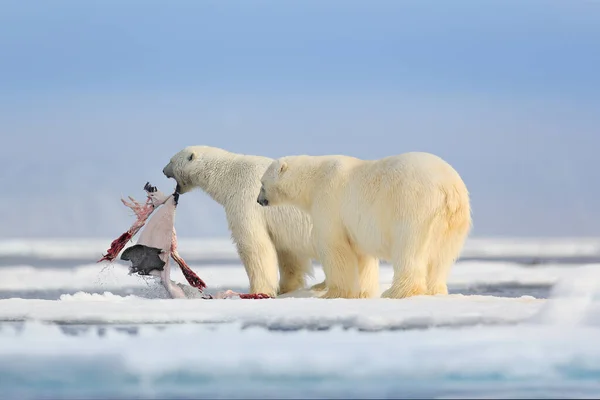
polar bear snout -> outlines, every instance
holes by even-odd
[[[163,169],[163,174],[168,178],[174,178],[174,175],[171,163],[168,163]]]
[[[266,196],[264,187],[261,187],[257,200],[257,203],[261,205],[262,206],[268,206],[269,202]]]

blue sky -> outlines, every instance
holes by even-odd
[[[597,206],[599,173],[596,154],[600,144],[600,3],[591,1],[290,1],[182,1],[56,1],[0,0],[0,131],[4,140],[0,150],[1,181],[4,193],[0,200],[0,237],[110,237],[118,235],[132,221],[119,199],[123,194],[143,198],[142,186],[148,180],[167,191],[174,185],[160,173],[171,155],[186,145],[207,144],[242,153],[276,157],[291,154],[347,154],[364,158],[376,158],[408,151],[429,151],[443,156],[459,170],[471,191],[476,236],[571,236],[600,234],[600,212]],[[181,198],[176,225],[180,236],[227,236],[223,210],[204,194],[196,191]]]

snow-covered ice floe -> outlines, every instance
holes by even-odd
[[[260,326],[272,329],[291,330],[304,328],[309,329],[323,329],[338,326],[368,330],[422,328],[438,326],[461,326],[466,325],[515,323],[531,317],[542,306],[542,301],[531,298],[497,298],[489,296],[472,296],[452,295],[445,297],[424,297],[398,301],[382,299],[358,300],[326,300],[311,298],[290,298],[259,301],[239,300],[150,300],[131,297],[78,293],[71,296],[64,296],[60,301],[12,299],[0,301],[0,319],[4,321],[21,321],[28,320],[83,324],[106,323],[180,323],[184,322],[205,323],[240,323],[243,327]]]
[[[144,288],[149,285],[154,279],[128,274],[127,267],[119,264],[89,264],[73,268],[39,268],[23,265],[0,268],[0,290],[37,290],[64,289],[85,291],[103,289],[108,291],[130,287]],[[586,265],[560,265],[546,264],[534,267],[523,267],[516,263],[500,262],[465,261],[454,266],[449,277],[449,285],[455,287],[464,287],[484,284],[553,285],[561,279],[577,274],[577,270]],[[225,265],[198,265],[190,264],[190,266],[200,277],[206,281],[209,289],[221,289],[231,287],[248,287],[248,279],[242,265],[238,263]],[[381,265],[380,270],[381,289],[392,283],[393,269],[388,265]],[[178,268],[171,268],[171,279],[180,282],[186,282]],[[316,267],[315,275],[310,284],[320,282],[324,277],[321,267]],[[600,270],[600,264],[591,264]]]
[[[549,300],[527,296],[512,298],[458,294],[404,299],[326,300],[313,298],[318,294],[305,290],[271,300],[177,300],[161,298],[163,288],[152,279],[127,275],[127,266],[90,264],[71,269],[18,266],[0,268],[0,293],[53,290],[59,293],[54,300],[11,298],[0,300],[0,393],[7,398],[386,398],[483,398],[599,398],[600,392],[600,265],[543,265],[530,268],[506,262],[463,261],[454,266],[448,283],[454,292],[476,285],[553,285]],[[232,288],[244,290],[249,285],[243,268],[237,261],[228,265],[190,265],[213,291]],[[380,276],[382,291],[391,284],[392,268],[383,265]],[[135,328],[135,335],[110,328],[119,325]],[[147,296],[126,295],[131,288],[147,290]],[[322,270],[317,267],[312,284],[324,279]],[[178,270],[173,269],[172,280],[186,282]]]
[[[1,302],[3,319],[29,319],[23,326],[3,325],[0,330],[0,393],[8,397],[115,398],[461,398],[597,398],[600,394],[600,324],[599,269],[590,265],[557,283],[548,301],[527,297],[512,299],[487,296],[452,296],[418,297],[402,300],[324,300],[309,298],[293,298],[262,300],[153,300],[102,294],[80,293],[53,301],[11,299]],[[63,327],[43,321],[70,323],[111,322],[196,322],[200,324],[169,325],[165,330],[149,324],[139,326],[135,335],[107,329],[100,335],[89,329],[73,336],[63,334]],[[291,334],[280,330],[307,328]],[[407,329],[426,326],[433,329]]]
[[[273,299],[261,300],[240,300],[164,299],[164,288],[153,279],[127,275],[126,267],[114,265],[101,272],[98,266],[87,266],[72,270],[58,269],[0,268],[0,290],[31,289],[79,289],[72,294],[62,294],[58,300],[46,300],[13,298],[0,300],[0,321],[40,321],[87,324],[102,323],[122,324],[159,323],[239,323],[243,326],[260,326],[270,329],[326,329],[336,326],[366,330],[399,329],[476,325],[481,324],[514,324],[531,318],[550,301],[527,296],[512,298],[455,294],[444,296],[423,296],[400,300],[383,299],[339,300],[325,300],[316,298],[319,294],[306,289]],[[578,294],[577,289],[598,281],[598,276],[588,277],[600,270],[600,266],[592,265],[569,268],[548,266],[525,269],[514,264],[467,262],[455,266],[450,278],[450,285],[456,287],[494,283],[553,284],[564,282],[578,282],[568,295]],[[247,287],[247,278],[241,265],[195,268],[197,273],[206,280],[212,290]],[[130,295],[115,295],[109,290],[135,286],[143,287],[149,292],[151,299]],[[392,268],[384,266],[380,278],[382,291],[391,285]],[[323,271],[317,268],[312,284],[323,279]],[[578,304],[584,301],[594,310],[593,294],[586,301],[576,297]],[[181,282],[185,281],[178,270],[173,276]],[[195,289],[188,287],[192,298]],[[592,293],[590,288],[579,292]]]

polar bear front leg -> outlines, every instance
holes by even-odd
[[[277,258],[275,248],[266,231],[261,236],[260,232],[254,232],[252,236],[245,237],[244,240],[236,241],[238,253],[248,276],[250,285],[250,294],[256,294],[262,293],[273,297],[277,296],[278,288]]]
[[[357,257],[356,253],[347,242],[334,242],[334,244],[322,249],[320,252],[324,272],[326,277],[325,282],[328,290],[320,297],[325,299],[346,298],[346,299],[359,298],[360,290]]]
[[[279,295],[305,288],[306,283],[306,276],[312,272],[312,266],[310,258],[302,257],[289,251],[278,251],[277,254],[280,278],[279,283]]]

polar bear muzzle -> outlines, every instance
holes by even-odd
[[[263,186],[262,185],[257,199],[257,203],[264,207],[264,206],[268,206],[269,203],[267,198],[266,197],[265,190]]]
[[[168,163],[163,169],[163,174],[168,178],[174,178],[174,175],[171,163]]]

